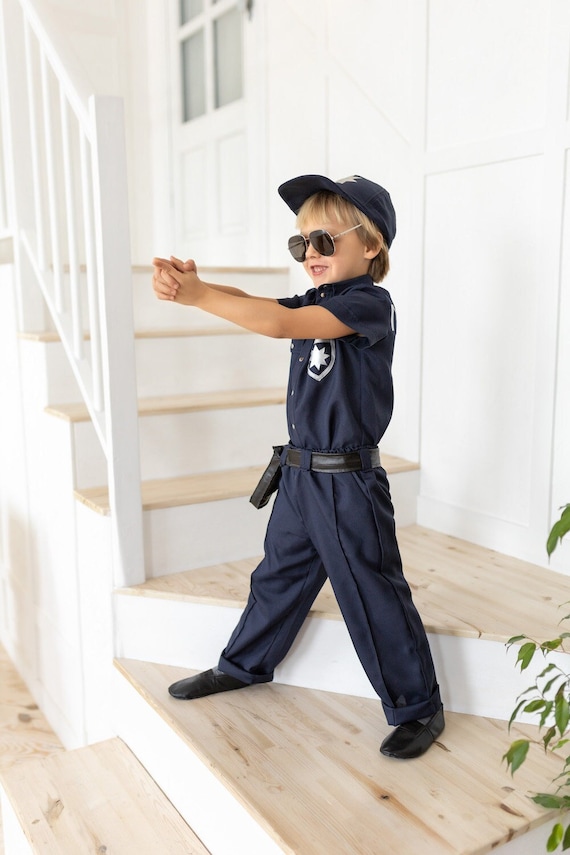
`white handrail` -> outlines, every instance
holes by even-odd
[[[60,88],[60,109],[62,138],[63,176],[66,216],[71,309],[73,343],[73,352],[75,360],[80,360],[84,357],[80,281],[80,264],[78,255],[75,200],[75,191],[73,179],[73,169],[71,145],[71,128],[68,105],[62,88]]]
[[[64,90],[66,96],[74,112],[86,130],[89,126],[88,100],[92,93],[92,87],[86,78],[84,69],[68,46],[57,27],[53,26],[49,15],[42,16],[34,0],[18,0],[18,4],[21,8],[25,19],[35,35],[50,66]]]
[[[130,250],[123,112],[121,99],[98,96],[93,93],[73,57],[32,0],[2,0],[5,65],[2,82],[8,104],[8,120],[5,135],[9,137],[12,178],[13,214],[22,319],[39,317],[38,301],[47,305],[88,408],[107,461],[109,492],[115,552],[114,580],[117,587],[144,581],[144,568]]]
[[[96,255],[93,220],[93,197],[91,164],[89,158],[88,145],[85,135],[80,136],[80,160],[83,213],[87,298],[91,328],[91,358],[92,380],[92,397],[94,411],[99,414],[103,408],[104,404],[101,351],[101,341],[97,294],[96,263]]]
[[[42,195],[40,191],[42,176],[41,178],[37,145],[32,147],[32,165],[35,217],[37,236],[37,248],[39,264],[42,270],[46,270],[46,254],[45,219]],[[24,32],[28,112],[31,139],[38,139],[38,129],[35,106],[37,102],[35,77],[33,61],[32,36],[28,23],[24,19]]]

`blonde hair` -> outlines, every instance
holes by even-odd
[[[369,274],[374,282],[381,282],[388,274],[390,265],[388,249],[383,236],[377,225],[359,209],[350,202],[337,194],[326,191],[319,191],[304,202],[297,215],[297,228],[302,229],[307,220],[325,221],[332,219],[349,227],[361,224],[361,228],[355,231],[363,245],[370,247],[379,247],[377,255],[370,261]]]

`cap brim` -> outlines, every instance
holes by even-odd
[[[317,175],[306,175],[297,177],[286,182],[279,186],[278,193],[296,215],[305,201],[311,196],[320,191],[329,191],[342,196],[350,201],[349,197],[343,193],[340,185],[325,176]]]

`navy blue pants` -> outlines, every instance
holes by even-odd
[[[285,465],[265,538],[265,556],[252,575],[249,601],[220,659],[219,669],[249,684],[272,681],[274,669],[286,655],[328,575],[356,651],[371,684],[380,697],[388,723],[395,725],[432,715],[442,706],[428,641],[403,573],[386,473],[381,468],[342,474],[319,473]]]

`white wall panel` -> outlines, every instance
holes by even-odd
[[[267,43],[267,210],[269,214],[268,241],[268,262],[277,265],[287,264],[290,258],[286,248],[286,239],[292,231],[293,216],[277,193],[278,185],[296,175],[327,172],[327,151],[326,79],[327,62],[324,47],[326,4],[323,0],[314,0],[308,15],[306,2],[299,0],[287,0],[283,2],[265,4]]]
[[[425,296],[422,428],[422,496],[522,526],[529,524],[534,431],[536,420],[549,415],[535,411],[537,349],[541,346],[537,326],[537,304],[542,286],[539,270],[540,246],[535,225],[540,204],[542,169],[542,158],[535,157],[434,176],[428,180],[426,205]]]
[[[560,321],[558,339],[558,358],[556,403],[552,487],[552,523],[559,517],[560,507],[570,503],[570,151],[566,151],[565,213],[562,230],[563,240],[563,259],[561,275],[560,306]],[[556,550],[551,561],[553,567],[570,575],[570,534]]]
[[[365,133],[362,141],[366,142],[366,127],[371,117],[383,115],[399,135],[409,141],[415,123],[413,34],[414,18],[418,16],[420,4],[405,0],[396,4],[388,0],[347,5],[343,0],[330,0],[327,4],[328,17],[328,45],[331,63],[342,71],[351,82],[354,92],[360,92],[367,106],[349,101],[344,105],[351,108],[351,121],[347,129],[356,130],[355,125],[360,122]],[[330,87],[331,109],[335,103],[343,104],[342,93],[337,93],[334,84]],[[331,136],[331,143],[346,141],[346,133],[339,137]],[[368,127],[368,132],[373,140],[373,128]]]
[[[451,146],[543,127],[546,103],[545,95],[548,66],[548,47],[551,3],[546,0],[482,0],[458,3],[454,0],[430,0],[427,149]]]
[[[226,137],[219,141],[217,148],[219,184],[219,228],[221,234],[245,234],[248,226],[247,157],[247,140],[243,132]]]
[[[188,151],[182,158],[181,170],[183,177],[182,212],[183,222],[182,227],[184,234],[191,238],[207,234],[207,227],[209,216],[209,210],[207,186],[207,158],[205,146]]]

